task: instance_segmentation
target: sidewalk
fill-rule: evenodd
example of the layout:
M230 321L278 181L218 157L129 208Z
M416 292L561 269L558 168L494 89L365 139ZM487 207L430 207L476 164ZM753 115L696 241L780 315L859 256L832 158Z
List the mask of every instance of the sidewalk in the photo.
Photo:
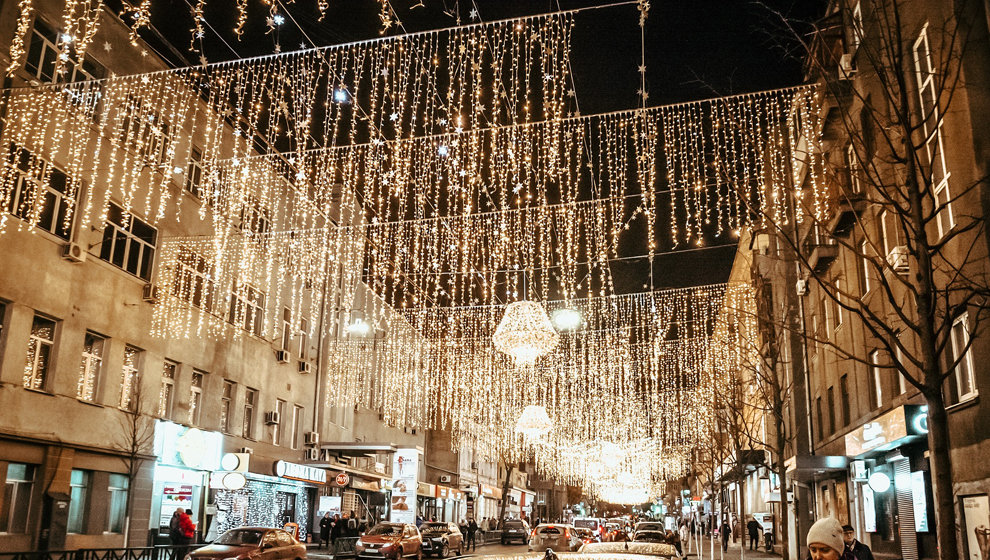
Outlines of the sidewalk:
M306 543L307 553L307 558L318 560L332 560L334 557L331 551L326 548L319 548L317 544L313 543ZM478 543L477 548L479 551L485 548L502 546L498 539L488 542ZM353 559L357 557L353 554L341 555L338 559ZM473 550L469 552L465 551L465 556L469 556L478 553Z
M713 548L709 539L702 538L700 541L704 548L702 556L699 556L698 551L694 546L699 541L693 541L691 551L686 557L695 559L700 558L707 560L712 559L712 552L714 548L714 560L720 560L724 558L726 560L761 560L780 559L780 555L776 553L766 553L762 547L758 550L754 551L749 549L749 544L747 539L745 551L743 548L743 544L741 540L734 543L730 540L728 544L728 550L723 554L721 550L721 542L716 540ZM683 546L687 543L682 543L683 550L689 550Z

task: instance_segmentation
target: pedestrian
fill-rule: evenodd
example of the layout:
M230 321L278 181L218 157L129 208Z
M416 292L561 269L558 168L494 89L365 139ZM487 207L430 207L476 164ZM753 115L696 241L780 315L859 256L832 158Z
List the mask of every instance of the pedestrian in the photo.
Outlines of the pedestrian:
M421 515L417 515L415 522L417 529L421 528L422 524L426 521L424 519Z
M473 518L471 518L468 524L467 529L467 547L472 550L476 550L476 534L479 529L479 527Z
M347 523L347 537L358 537L358 523L355 511L351 510Z
M829 517L820 519L813 524L808 533L806 540L811 560L855 560L853 554L845 550L845 545L842 526L833 518Z
M668 542L673 545L676 551L679 558L683 557L681 540L679 532L670 530L667 531Z
M757 550L759 546L759 541L761 525L754 517L751 516L747 524L748 535L750 540L750 550Z
M855 536L855 529L850 525L843 525L843 538L845 545L845 550L849 552L854 556L856 560L875 560L870 548L865 544L857 540Z
M682 521L679 528L679 537L686 554L691 554L691 534L689 528L689 523L686 521Z
M345 521L341 519L340 514L335 514L333 523L331 527L330 537L331 545L335 546L336 541L344 536L345 525Z
M729 524L728 519L723 519L722 524L719 529L719 535L721 539L722 543L723 552L727 552L728 544L731 534L731 528Z
M180 508L176 511L179 515L178 522L178 527L180 535L180 540L179 542L180 548L176 550L177 558L184 558L187 551L195 536L195 532L196 528L190 516L192 512L188 509L184 510Z
M468 532L468 525L465 519L462 519L459 523L458 527L460 532L462 536L466 536Z
M322 548L323 544L326 543L329 549L330 539L330 533L333 522L332 518L330 516L330 512L326 512L319 524L320 531L319 534L319 543L318 548Z
M733 531L732 532L733 536L732 539L734 544L738 539L742 538L741 531L742 533L742 528L741 524L738 519L734 514L732 520Z
M179 526L179 522L181 515L184 511L182 508L177 508L170 519L169 526L169 538L172 545L177 546L181 544L182 535Z

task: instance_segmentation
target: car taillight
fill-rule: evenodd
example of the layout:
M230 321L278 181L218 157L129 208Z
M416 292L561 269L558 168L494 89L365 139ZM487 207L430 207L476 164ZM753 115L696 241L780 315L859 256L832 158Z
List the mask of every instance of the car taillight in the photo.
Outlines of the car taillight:
M566 537L564 538L569 540L571 538L569 528L565 528L564 535Z
M530 536L530 539L534 539L536 535L536 529L533 529Z

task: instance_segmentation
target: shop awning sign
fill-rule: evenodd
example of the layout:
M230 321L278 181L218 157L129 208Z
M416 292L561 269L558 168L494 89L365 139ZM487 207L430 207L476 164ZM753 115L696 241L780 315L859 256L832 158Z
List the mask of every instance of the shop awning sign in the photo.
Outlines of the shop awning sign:
M894 409L859 427L845 436L846 455L856 457L872 452L887 451L901 445L904 439L913 436L922 436L927 434L927 407L916 405L905 405Z
M326 470L306 465L297 464L279 460L274 463L273 470L275 475L284 478L322 484L326 484Z

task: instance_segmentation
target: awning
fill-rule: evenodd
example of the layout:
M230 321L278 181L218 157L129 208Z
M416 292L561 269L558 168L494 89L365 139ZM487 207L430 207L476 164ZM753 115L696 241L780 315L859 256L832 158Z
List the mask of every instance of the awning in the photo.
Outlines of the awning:
M849 458L845 456L807 455L802 455L789 458L785 462L787 473L796 479L802 481L807 481L812 480L821 475L836 474L847 470L849 463Z
M393 443L377 442L325 442L320 445L320 449L330 451L342 456L363 456L395 452L399 446Z

